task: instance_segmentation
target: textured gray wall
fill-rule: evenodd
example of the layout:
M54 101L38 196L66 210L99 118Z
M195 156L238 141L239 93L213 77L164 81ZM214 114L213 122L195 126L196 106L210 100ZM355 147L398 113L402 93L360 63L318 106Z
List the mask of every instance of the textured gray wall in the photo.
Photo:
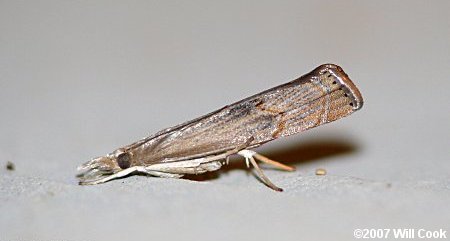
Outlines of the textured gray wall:
M421 228L450 230L449 206L450 196L449 124L450 84L450 3L446 1L174 1L3 1L0 7L0 240L122 240L128 237L208 240L274 238L283 240L318 239L352 240L354 228ZM204 114L240 99L298 77L320 64L329 62L341 65L359 87L366 101L362 110L343 120L298 135L273 142L259 149L264 154L297 167L298 172L290 173L269 170L265 173L276 183L286 189L284 193L276 193L263 186L238 162L222 172L194 180L171 180L136 176L93 187L77 187L74 175L78 164L164 128ZM328 176L314 176L317 167L328 169ZM7 161L15 162L16 170L11 172L4 168Z

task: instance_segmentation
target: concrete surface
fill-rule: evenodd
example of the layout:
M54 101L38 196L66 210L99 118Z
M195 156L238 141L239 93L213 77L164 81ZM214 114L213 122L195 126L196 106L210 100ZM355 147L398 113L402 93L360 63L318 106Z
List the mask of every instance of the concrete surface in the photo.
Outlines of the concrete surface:
M312 2L292 1L160 1L0 1L0 240L314 240L352 240L355 228L407 228L450 231L450 162L449 157L450 89L450 5L448 1L316 1ZM293 79L326 62L340 64L359 87L366 101L362 110L345 119L301 134L270 143L258 150L269 157L296 166L298 171L290 173L267 169L266 173L274 182L286 190L282 193L274 192L260 183L239 159L219 172L180 180L134 176L95 186L78 186L74 177L76 165L161 129L204 114L250 95ZM315 168L325 168L328 175L315 176ZM15 164L15 171L6 170L8 160Z

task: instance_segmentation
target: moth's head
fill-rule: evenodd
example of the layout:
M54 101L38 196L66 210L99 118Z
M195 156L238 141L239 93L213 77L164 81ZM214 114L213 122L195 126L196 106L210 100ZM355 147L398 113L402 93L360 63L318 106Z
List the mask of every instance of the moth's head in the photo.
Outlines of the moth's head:
M98 181L118 172L128 168L131 166L132 156L131 154L121 149L119 149L107 155L95 158L79 166L77 169L79 173L77 176L80 180L80 184L83 185L96 184Z

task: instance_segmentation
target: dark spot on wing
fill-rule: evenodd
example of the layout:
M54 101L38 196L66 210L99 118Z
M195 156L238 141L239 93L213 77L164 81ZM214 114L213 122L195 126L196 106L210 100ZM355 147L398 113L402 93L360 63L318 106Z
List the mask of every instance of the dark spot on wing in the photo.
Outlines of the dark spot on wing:
M236 105L229 109L228 113L236 118L239 118L250 114L254 107L253 103L245 102Z

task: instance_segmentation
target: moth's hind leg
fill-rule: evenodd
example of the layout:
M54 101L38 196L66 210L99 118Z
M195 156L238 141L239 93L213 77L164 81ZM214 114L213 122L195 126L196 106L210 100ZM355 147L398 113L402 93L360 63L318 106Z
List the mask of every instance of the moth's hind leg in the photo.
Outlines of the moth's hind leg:
M266 185L274 190L278 191L282 191L284 190L278 187L270 181L270 179L266 176L265 175L255 160L255 158L261 161L272 165L283 170L290 171L292 171L296 169L278 162L272 160L255 152L256 151L246 150L242 150L237 153L237 154L242 156L245 158L248 168L250 163L253 165L259 177Z
M237 153L245 158L246 158L247 163L247 167L249 165L247 159L248 156L251 156L258 160L271 165L279 169L286 171L295 171L295 167L289 166L276 161L270 159L254 151L250 150L242 150Z

